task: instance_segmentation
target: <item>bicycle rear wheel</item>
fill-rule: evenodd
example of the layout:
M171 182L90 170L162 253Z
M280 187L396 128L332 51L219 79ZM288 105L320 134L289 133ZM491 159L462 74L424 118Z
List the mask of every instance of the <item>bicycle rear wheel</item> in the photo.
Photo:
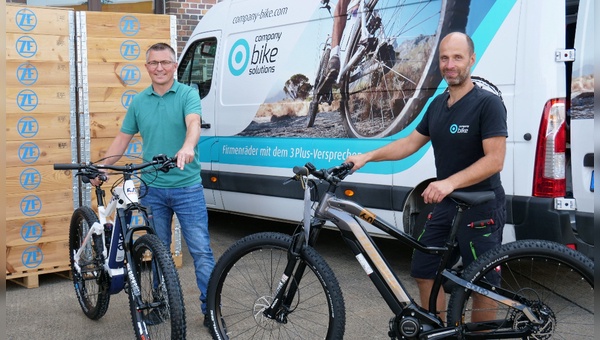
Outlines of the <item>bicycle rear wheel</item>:
M147 335L152 339L186 339L186 324L184 303L179 278L170 252L156 235L146 234L138 238L134 243L132 254L133 261L132 265L135 266L136 282L140 292L142 306L138 305L134 296L131 281L129 289L129 299L134 331L138 340L147 339Z
M69 249L71 269L75 291L80 305L85 315L92 320L97 320L104 316L108 308L110 300L110 295L108 290L110 285L110 278L104 269L103 264L103 260L98 251L102 249L103 245L95 242L96 239L92 237L89 243L83 244L84 239L93 224L98 222L98 217L92 209L86 206L82 206L74 211L70 222L69 235ZM78 262L75 262L74 255L82 247L84 247Z
M451 295L448 312L449 324L463 329L466 338L486 332L487 338L495 338L518 331L531 330L530 334L522 337L528 339L590 339L594 337L594 301L593 262L582 254L556 243L542 240L524 240L506 244L484 254L467 268L463 274L464 279L475 284L491 290L503 296L520 301L532 309L535 316L541 319L542 324L535 324L529 321L523 312L511 307L496 303L489 304L480 308L473 307L474 293L461 287L456 288ZM474 323L473 317L479 318L479 323ZM522 338L515 335L511 338Z
M435 92L442 79L439 68L437 47L441 38L453 31L465 31L470 4L469 0L407 1L389 0L372 0L367 5L367 9L372 9L374 14L369 16L367 28L376 37L368 41L361 41L361 27L357 24L350 36L346 65L350 66L349 70L343 74L340 83L342 99L341 110L344 117L344 124L349 136L360 138L380 138L392 135L407 127L419 114L429 99ZM356 62L350 61L360 56ZM366 52L359 53L364 47Z
M288 260L288 249L292 240L290 236L278 233L260 233L245 237L234 244L221 256L213 271L209 284L207 306L212 323L211 332L215 339L343 339L345 323L345 310L343 296L333 272L322 257L312 247L305 247L300 256L300 262L307 266L299 283L294 281L298 286L292 304L281 311L281 319L277 321L266 317L263 312L272 302Z

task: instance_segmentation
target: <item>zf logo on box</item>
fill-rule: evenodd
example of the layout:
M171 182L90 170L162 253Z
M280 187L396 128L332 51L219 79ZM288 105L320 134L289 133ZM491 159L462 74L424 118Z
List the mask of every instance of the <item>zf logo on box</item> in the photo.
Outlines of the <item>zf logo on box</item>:
M37 18L34 12L28 9L21 9L16 13L15 17L15 21L17 25L21 30L26 31L32 31L37 25Z
M21 259L24 266L28 268L35 268L39 266L43 261L44 256L42 250L36 246L32 246L25 249L22 254Z

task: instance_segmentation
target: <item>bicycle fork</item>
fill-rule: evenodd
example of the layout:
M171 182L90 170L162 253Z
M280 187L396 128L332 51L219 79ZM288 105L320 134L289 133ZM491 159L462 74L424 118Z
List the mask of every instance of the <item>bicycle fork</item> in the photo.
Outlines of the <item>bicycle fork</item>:
M306 269L306 263L300 260L301 253L305 244L305 235L302 231L293 235L292 242L288 250L288 261L283 274L273 295L273 300L269 307L262 312L264 316L277 322L287 324L287 315L292 312L291 306L298 289L298 285ZM314 241L318 232L318 226L323 223L318 221L311 230L310 241Z

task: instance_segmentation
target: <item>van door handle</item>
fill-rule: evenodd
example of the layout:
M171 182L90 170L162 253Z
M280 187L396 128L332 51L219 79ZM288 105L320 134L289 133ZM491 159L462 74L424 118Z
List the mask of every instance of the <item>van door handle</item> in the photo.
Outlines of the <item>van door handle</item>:
M202 122L201 124L201 128L203 129L207 129L211 128L211 124L209 123Z
M594 167L594 154L592 153L588 153L584 156L583 161L584 168L585 167Z

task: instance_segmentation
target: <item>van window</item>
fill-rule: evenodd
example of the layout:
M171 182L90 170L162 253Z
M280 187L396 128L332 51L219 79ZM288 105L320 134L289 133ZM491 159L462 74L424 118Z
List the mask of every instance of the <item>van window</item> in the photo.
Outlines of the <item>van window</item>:
M178 70L178 80L183 83L198 89L201 98L203 98L209 93L211 86L216 53L217 41L215 37L196 41L186 52L180 63Z

